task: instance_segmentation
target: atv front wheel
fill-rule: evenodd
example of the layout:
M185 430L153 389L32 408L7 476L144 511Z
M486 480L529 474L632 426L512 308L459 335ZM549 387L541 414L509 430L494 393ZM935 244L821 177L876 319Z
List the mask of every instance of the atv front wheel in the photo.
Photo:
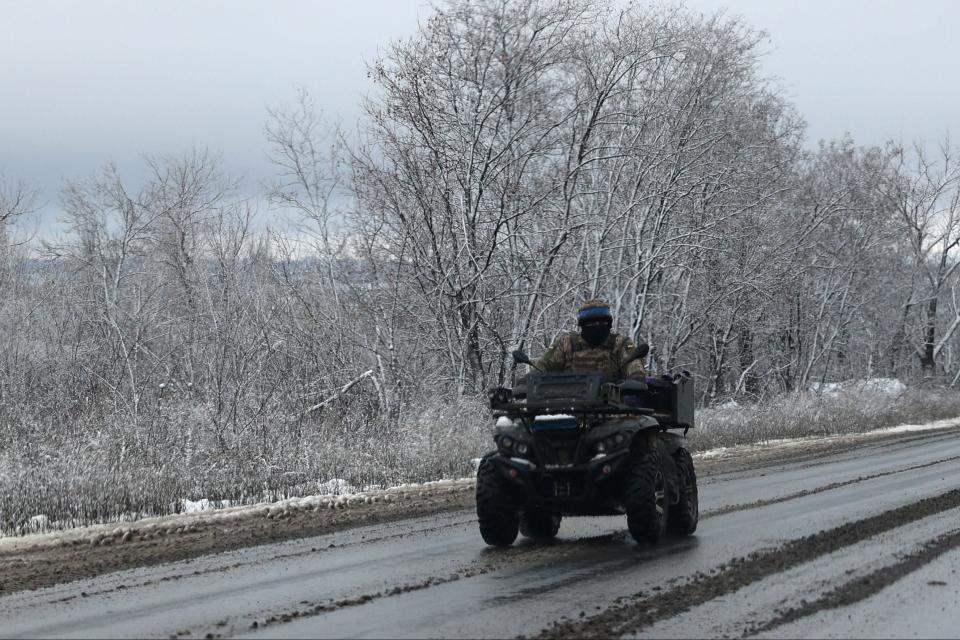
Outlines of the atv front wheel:
M484 458L478 467L476 486L476 499L478 522L482 538L488 545L504 547L511 545L517 537L519 529L519 519L514 503L511 487L488 458Z
M539 510L531 510L521 513L519 523L519 529L523 536L529 538L545 540L555 538L558 532L561 521L561 515Z
M696 530L699 516L697 480L691 455L686 449L680 448L673 455L678 470L679 480L679 499L676 505L670 507L668 522L671 531L683 535L692 535Z
M665 530L667 515L666 481L661 468L659 454L655 449L634 454L631 462L625 504L627 515L628 528L635 541L642 544L654 544L658 542Z

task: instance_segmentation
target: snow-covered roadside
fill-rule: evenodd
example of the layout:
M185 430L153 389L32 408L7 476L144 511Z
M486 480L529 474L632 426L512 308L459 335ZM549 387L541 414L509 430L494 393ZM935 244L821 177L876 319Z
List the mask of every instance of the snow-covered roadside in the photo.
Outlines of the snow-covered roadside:
M759 443L715 448L693 454L694 459L708 459L719 458L737 453L783 448L798 447L812 442L823 443L846 441L852 439L904 433L933 431L951 428L960 427L960 417L939 420L922 424L906 424L887 427L851 434L841 434L825 436L808 436L793 438L771 439Z
M32 550L48 547L69 546L79 544L107 544L125 542L135 537L195 532L201 526L235 523L253 518L285 518L296 512L347 509L361 506L414 500L425 497L472 490L474 481L472 477L458 479L433 481L419 484L405 484L382 490L373 490L354 493L326 494L289 499L271 503L221 508L196 508L211 505L202 501L194 502L194 511L173 515L155 517L129 522L101 524L17 537L0 538L0 553Z
M284 518L296 512L347 509L361 506L417 500L425 497L473 490L474 477L434 481L418 484L406 484L380 490L358 490L340 481L323 494L244 506L224 506L205 500L184 503L185 513L126 522L95 525L16 537L0 537L0 552L28 551L48 547L121 543L134 537L195 532L199 526L235 523L253 518ZM960 427L960 417L919 424L905 424L854 434L778 439L755 444L716 448L694 454L694 459L707 460L753 452L798 447L814 442L826 443L904 433L933 431Z

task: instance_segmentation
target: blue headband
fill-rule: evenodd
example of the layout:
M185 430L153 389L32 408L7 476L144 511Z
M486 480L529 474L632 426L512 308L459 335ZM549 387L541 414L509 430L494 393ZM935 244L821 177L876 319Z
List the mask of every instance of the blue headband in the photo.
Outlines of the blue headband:
M577 315L578 320L582 320L599 317L612 318L609 307L604 306L602 307L592 307L579 311Z

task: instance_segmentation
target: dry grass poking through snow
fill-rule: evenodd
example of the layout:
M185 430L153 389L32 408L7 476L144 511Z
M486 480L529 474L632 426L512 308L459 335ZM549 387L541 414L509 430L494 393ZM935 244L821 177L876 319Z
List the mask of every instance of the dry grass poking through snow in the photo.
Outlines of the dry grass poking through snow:
M189 501L209 500L214 505L244 505L340 491L345 487L378 489L408 483L469 476L474 470L470 459L489 449L491 421L484 404L478 399L451 405L439 401L411 408L398 425L389 428L372 420L363 411L330 412L320 420L292 423L282 416L271 416L241 432L214 432L194 407L167 407L159 420L135 428L118 416L83 416L59 428L37 423L32 438L6 438L7 447L0 447L0 534L14 534L180 513ZM0 440L5 439L4 426L0 421Z

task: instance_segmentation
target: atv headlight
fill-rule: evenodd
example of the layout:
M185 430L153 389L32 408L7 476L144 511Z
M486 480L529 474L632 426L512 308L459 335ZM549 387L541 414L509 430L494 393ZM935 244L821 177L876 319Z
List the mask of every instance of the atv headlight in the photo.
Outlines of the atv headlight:
M615 451L624 447L629 441L626 435L622 431L601 440L594 445L595 451L598 454L603 454Z
M500 441L500 445L505 449L510 449L513 445L513 439L508 436L503 436Z
M520 442L516 443L515 451L520 455L525 455L530 450L527 444Z

